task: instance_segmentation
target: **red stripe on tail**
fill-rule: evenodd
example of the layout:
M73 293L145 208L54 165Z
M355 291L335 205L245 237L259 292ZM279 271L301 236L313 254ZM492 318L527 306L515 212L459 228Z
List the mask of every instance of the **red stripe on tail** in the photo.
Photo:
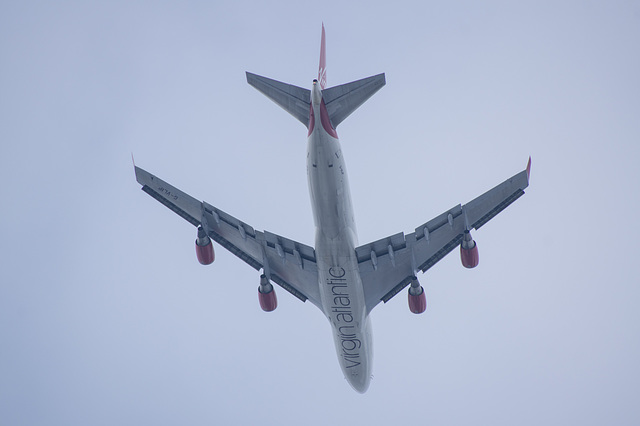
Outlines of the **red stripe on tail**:
M320 58L318 75L318 79L321 89L325 89L326 83L326 50L325 33L324 24L322 24L321 46L320 53Z

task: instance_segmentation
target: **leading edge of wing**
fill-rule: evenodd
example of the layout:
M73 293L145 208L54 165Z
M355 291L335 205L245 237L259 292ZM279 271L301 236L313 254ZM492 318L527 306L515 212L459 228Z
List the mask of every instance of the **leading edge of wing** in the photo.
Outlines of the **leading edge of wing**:
M304 302L308 299L315 305L322 309L318 285L317 268L314 249L306 245L266 231L257 231L251 226L230 215L206 202L201 202L166 182L141 168L134 166L137 180L142 186L142 190L196 227L201 225L212 239L256 270L262 269L271 280Z

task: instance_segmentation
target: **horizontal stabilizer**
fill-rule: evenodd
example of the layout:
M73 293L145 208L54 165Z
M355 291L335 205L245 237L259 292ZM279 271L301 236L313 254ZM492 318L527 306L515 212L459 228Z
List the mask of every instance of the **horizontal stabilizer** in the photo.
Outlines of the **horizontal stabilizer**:
M332 125L336 127L354 111L360 106L382 87L386 84L384 73L377 75L334 87L329 88L322 91L323 97Z
M246 71L247 82L288 112L306 126L308 127L310 111L310 90L295 86L247 72Z

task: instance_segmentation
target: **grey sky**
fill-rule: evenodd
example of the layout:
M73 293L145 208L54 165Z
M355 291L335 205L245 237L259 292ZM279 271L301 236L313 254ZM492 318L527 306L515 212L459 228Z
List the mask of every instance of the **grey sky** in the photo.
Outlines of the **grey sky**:
M594 2L451 2L238 2L5 2L0 5L0 179L4 183L0 229L0 423L9 425L162 424L475 424L635 424L639 423L640 287L634 258L638 255L640 120L640 1ZM195 229L138 189L131 163L131 151L141 167L255 226L313 245L313 227L305 171L306 129L246 83L245 70L308 88L317 72L321 21L327 29L328 83L332 86L385 71L388 84L338 128L347 164L361 244L415 227L451 207L466 202L524 168L529 154L533 159L531 186L520 200L477 233L481 266L465 271L455 252L419 278L427 291L428 311L420 317L409 313L405 292L373 311L374 379L366 395L356 394L341 376L328 323L320 311L279 290L280 307L272 315L261 312L257 299L258 274L218 246L213 266L200 267L194 254Z

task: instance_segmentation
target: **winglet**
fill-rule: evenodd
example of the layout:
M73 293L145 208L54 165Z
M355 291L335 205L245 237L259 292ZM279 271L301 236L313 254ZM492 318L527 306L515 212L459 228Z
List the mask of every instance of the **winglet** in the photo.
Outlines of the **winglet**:
M133 163L134 169L134 173L135 175L136 167L135 162L133 154L133 152L131 152L132 163ZM136 178L137 180L137 175Z
M528 162L526 170L527 174L527 182L528 182L530 177L531 161L531 157L530 155Z
M320 54L320 58L318 76L318 80L320 84L320 89L324 90L326 86L326 52L325 31L324 24L322 23L321 43Z

